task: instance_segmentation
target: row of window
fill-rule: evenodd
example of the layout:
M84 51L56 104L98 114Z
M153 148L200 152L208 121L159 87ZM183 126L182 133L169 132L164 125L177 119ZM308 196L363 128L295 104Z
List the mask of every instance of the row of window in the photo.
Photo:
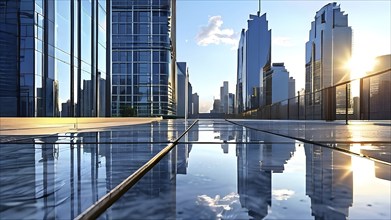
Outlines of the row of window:
M155 85L162 84L167 84L168 80L168 76L166 75L153 75L153 77L152 77L148 75L135 75L131 76L127 75L113 75L112 78L112 82L113 86L116 85L132 85L133 83L136 84L157 84Z
M117 95L118 94L131 96L135 95L142 95L154 93L152 94L156 95L167 95L168 90L167 87L168 86L162 86L158 85L154 86L143 86L139 85L141 86L112 86L112 93L113 95Z
M154 52L148 51L122 51L114 50L112 53L112 59L113 63L118 62L147 62L151 62L151 55L153 55L152 60L154 62L169 62L169 53L166 51L152 51Z
M143 34L147 35L154 34L167 34L169 30L169 28L167 24L155 24L145 23L146 24L140 23L126 23L122 24L114 23L112 25L112 34Z
M114 50L120 48L124 50L136 50L141 49L139 50L150 49L158 50L163 49L170 50L171 47L170 42L171 41L157 42L142 43L138 42L126 42L118 41L114 42L113 40L112 47Z
M126 47L129 47L141 45L149 45L146 47L156 46L160 46L164 47L168 45L169 47L170 43L169 38L167 34L165 35L113 35L112 39L113 43L113 48L117 47L117 48L121 46L121 44Z
M152 66L152 72L151 69L151 64L149 63L127 63L129 64L120 63L122 64L114 63L112 65L113 70L113 74L129 74L133 72L135 74L145 75L156 74L168 74L169 72L168 66L167 64L169 63L153 63Z
M128 11L128 9L124 10L125 11L120 11L121 9L114 8L114 5L113 7L114 9L112 13L112 19L113 23L120 22L152 22L166 22L167 24L169 13L169 12L165 10L159 11L154 11L157 9L153 9L152 16L150 11L146 11L145 9L138 11Z
M123 5L123 6L127 5L132 6L141 6L158 5L162 5L167 6L170 4L170 0L113 0L113 6L118 6Z

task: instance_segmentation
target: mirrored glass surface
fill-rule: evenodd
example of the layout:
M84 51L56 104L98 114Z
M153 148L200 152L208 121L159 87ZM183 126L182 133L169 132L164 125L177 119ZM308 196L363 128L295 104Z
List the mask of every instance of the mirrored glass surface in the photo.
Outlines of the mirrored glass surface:
M295 122L277 123L240 120L242 124L221 120L200 120L180 139L178 144L117 201L101 215L99 219L195 219L293 219L343 219L390 219L391 189L390 144L375 142L370 143L353 125L351 134L363 143L342 142L329 136L328 130L339 134L339 125L316 123L305 125ZM73 219L113 189L181 135L195 121L175 120L162 120L158 122L135 125L97 128L94 132L77 132L46 136L0 136L0 219ZM296 140L305 137L316 137L329 141L327 147L309 143L310 139ZM324 127L323 136L320 125Z

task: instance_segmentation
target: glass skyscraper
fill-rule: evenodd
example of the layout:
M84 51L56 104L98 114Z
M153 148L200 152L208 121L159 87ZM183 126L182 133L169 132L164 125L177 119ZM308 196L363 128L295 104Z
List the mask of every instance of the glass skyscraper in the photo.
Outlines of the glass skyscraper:
M346 81L350 79L350 70L345 66L351 58L352 48L352 29L348 25L348 15L334 2L326 5L316 12L315 20L311 22L311 29L309 32L309 41L306 42L306 55L305 60L306 76L305 92L307 93L306 98L306 105L311 107L306 109L308 115L312 115L316 118L323 118L329 120L334 120L338 112L344 114L345 112L345 99L346 97L344 89L341 91L337 88L324 89ZM326 97L336 97L331 99Z
M113 69L112 76L112 116L121 116L123 108L134 108L136 116L153 116L174 115L176 111L175 100L175 35L175 0L112 0L112 65Z
M247 30L243 29L241 33L238 49L237 72L236 98L235 107L236 111L240 113L248 110L255 109L264 105L263 95L261 93L263 90L263 69L271 65L271 30L268 29L268 22L266 18L266 13L261 16L259 11L256 15L250 15L248 22L248 26Z
M101 0L1 0L0 5L0 100L2 104L0 110L0 116L59 117L80 116L84 117L95 116L110 116L110 92L111 88L110 79L110 51L110 7L111 1Z

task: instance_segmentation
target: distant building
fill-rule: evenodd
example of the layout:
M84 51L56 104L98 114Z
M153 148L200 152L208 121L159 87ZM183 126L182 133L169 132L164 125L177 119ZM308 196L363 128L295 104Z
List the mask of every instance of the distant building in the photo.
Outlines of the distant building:
M228 81L224 81L222 87L220 87L220 91L221 109L221 113L228 113L228 96L229 90L228 85Z
M264 105L262 94L259 92L263 90L263 80L261 76L263 75L263 68L269 66L271 62L271 30L268 29L268 22L266 19L266 14L261 15L258 11L258 15L250 15L250 19L248 21L248 26L247 30L243 29L241 33L238 50L237 70L236 99L236 108L238 113L258 107Z
M270 68L265 69L263 80L264 80L263 85L264 83L263 92L264 96L266 105L270 105L288 99L293 94L288 94L293 90L294 92L294 86L295 80L291 77L289 77L289 73L286 69L283 63L273 63ZM290 87L293 86L293 88Z
M28 1L14 0L12 1L1 1L0 9L0 117L10 116L25 117L72 117L76 116L85 117L110 116L110 103L111 43L110 14L112 1L78 1L74 0Z
M176 80L177 84L176 86L177 96L177 101L176 116L181 117L185 117L186 106L186 86L188 86L188 82L187 78L188 74L188 70L187 63L185 62L177 62L177 76Z
M221 103L220 99L214 99L213 108L210 112L211 113L221 113Z
M199 114L199 95L197 93L193 93L195 94L192 94L192 114L196 115Z
M188 112L188 116L193 114L192 105L193 102L192 99L193 96L191 95L193 94L192 91L193 93L192 85L189 81L189 78L188 80L188 92L187 90L188 98L188 104L187 102L188 106L187 108Z
M288 91L288 96L289 100L290 98L294 98L296 95L297 97L295 84L295 79L293 77L289 77L289 81L288 84L289 82Z
M229 93L228 96L228 109L227 114L234 114L235 100L235 94Z
M387 71L382 74L368 78L364 78L362 81L362 87L360 93L360 105L361 119L368 120L391 120L391 69L391 54L380 56L376 58L376 63L372 71L368 73L369 75L384 71Z
M314 93L325 88L332 86L350 79L350 70L346 67L346 63L351 59L352 43L352 29L348 25L348 15L341 11L340 6L335 3L329 3L316 12L315 19L311 24L311 29L309 33L309 40L306 44L306 55L305 59L306 77L306 82L305 87L306 93L312 93L306 97L306 102L309 107L309 111L315 110L312 112L306 112L312 115L317 115L319 118L333 120L336 116L336 108L345 108L345 98L344 91L337 91L334 89L323 92L328 97L335 97L337 92L338 99L326 99L322 100L322 92ZM311 105L315 105L319 108L315 108Z

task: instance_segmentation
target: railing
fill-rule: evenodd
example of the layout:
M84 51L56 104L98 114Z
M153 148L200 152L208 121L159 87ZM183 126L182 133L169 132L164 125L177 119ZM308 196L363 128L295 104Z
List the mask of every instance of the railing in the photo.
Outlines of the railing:
M298 96L275 103L241 113L240 117L242 118L296 120L325 120L329 121L338 120L346 120L346 124L350 120L391 120L391 68L386 70L374 73L358 79L351 80L326 88L310 93L299 94Z

